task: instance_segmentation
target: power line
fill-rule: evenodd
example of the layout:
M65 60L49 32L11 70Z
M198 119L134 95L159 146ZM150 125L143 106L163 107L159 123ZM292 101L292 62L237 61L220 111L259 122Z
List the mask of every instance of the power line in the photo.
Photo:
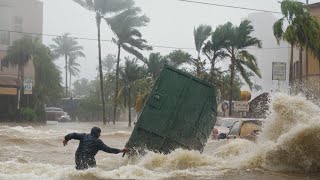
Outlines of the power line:
M213 3L204 2L188 0L175 0L177 1L189 3L198 4L214 6L229 8L239 9L246 10L255 11L264 12L268 12L272 13L281 14L281 12L277 11L266 10L260 9L252 8L237 6L228 5Z
M49 34L37 33L26 32L18 31L8 30L4 30L0 29L0 32L4 32L15 33L22 34L33 35L40 36L55 37L62 37L64 36L58 35ZM93 38L79 37L71 36L68 38L72 38L82 40L86 40L97 41L97 39ZM103 41L112 42L112 40L105 40L101 39L100 41Z
M64 37L60 35L49 34L37 33L25 32L9 30L4 30L0 29L0 32L4 32L17 33L31 35L43 36L54 37ZM163 45L149 45L155 48L171 49L182 50L195 50L195 48L185 47L166 46ZM288 47L268 47L264 48L248 48L246 49L259 50L266 50L279 49L290 48ZM69 38L73 38L81 40L85 40L96 41L99 39L93 38L81 37L73 36ZM106 40L102 39L101 41L108 42L112 42L112 40ZM7 51L5 50L1 50L0 48L0 51Z

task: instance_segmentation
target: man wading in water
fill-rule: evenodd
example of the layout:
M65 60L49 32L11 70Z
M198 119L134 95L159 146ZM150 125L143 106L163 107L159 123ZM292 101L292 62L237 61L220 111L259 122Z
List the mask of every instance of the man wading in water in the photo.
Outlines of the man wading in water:
M75 133L71 133L65 136L65 140L63 142L63 146L67 145L67 142L72 139L79 140L80 142L76 152L75 157L76 169L78 170L82 170L94 167L96 167L95 155L96 155L99 150L109 153L117 154L121 152L125 153L129 152L129 149L122 149L122 150L114 148L109 147L102 142L103 141L98 138L100 137L101 129L97 127L93 127L90 134L82 133L83 134Z

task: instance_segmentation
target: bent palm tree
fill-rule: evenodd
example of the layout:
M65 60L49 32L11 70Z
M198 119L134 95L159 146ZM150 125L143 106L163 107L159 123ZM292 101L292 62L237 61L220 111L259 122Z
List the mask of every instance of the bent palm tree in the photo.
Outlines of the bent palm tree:
M90 11L95 13L96 24L97 26L98 46L99 71L100 81L100 86L101 96L103 116L103 123L106 124L105 103L104 95L103 80L102 62L101 57L100 31L101 19L104 18L107 14L114 13L127 9L133 6L134 2L131 0L75 0L73 1L77 3L81 6Z
M289 74L289 82L290 86L292 84L293 76L293 47L299 43L299 39L297 37L298 30L297 29L297 25L294 21L296 17L304 14L306 13L308 8L304 3L296 1L288 0L283 0L281 3L281 11L283 15L283 17L278 20L274 23L273 29L274 35L277 40L278 44L279 44L281 40L285 40L286 41L290 44L291 48L290 60L289 67L290 67ZM285 29L284 23L288 23L288 25Z
M144 39L142 39L142 35L137 28L144 26L149 22L149 18L144 15L140 15L142 9L135 7L137 8L131 8L123 12L118 15L111 18L105 18L107 22L110 26L115 35L116 35L117 39L113 39L114 43L118 46L118 55L116 67L116 83L114 97L114 102L113 123L115 123L116 114L117 108L117 97L119 85L119 73L120 53L122 48L129 53L137 57L138 59L143 60L143 56L139 50L151 50L152 48L145 43L148 42Z
M65 59L65 78L66 96L68 93L68 59L72 57L74 58L81 57L85 57L85 56L83 52L83 47L79 45L75 38L69 37L69 35L70 34L66 33L61 36L54 38L53 40L55 44L51 44L50 47L55 57L55 58L64 57Z
M200 54L202 49L205 42L209 37L212 31L212 29L210 26L204 25L200 25L200 26L194 29L194 38L196 50L198 54L198 55L197 59L192 59L192 63L196 68L196 74L199 78L201 76L201 72L203 65L204 67L205 62L202 62L201 59Z
M220 26L216 28L216 29L212 34L210 39L204 46L202 50L202 51L210 61L211 65L210 72L210 79L211 83L217 83L218 80L216 76L220 74L216 73L219 71L216 67L216 64L220 57L220 59L222 59L226 57L226 53L224 49L223 48L225 44L227 37L224 31L223 26Z
M306 47L306 54L308 54L308 50L310 49L313 55L317 55L318 53L320 37L320 25L316 18L310 15L311 14L307 11L308 12L304 12L304 14L296 16L296 18L294 19L292 24L296 27L296 37L299 44L299 59L300 69L299 80L301 83L302 79L302 55L303 47ZM308 56L306 56L306 78L308 74Z
M255 56L249 53L246 48L253 46L260 48L262 47L261 41L258 39L250 35L254 30L252 25L250 25L250 21L246 20L241 22L239 26L234 26L229 22L222 26L221 27L227 38L224 42L224 47L226 50L226 56L230 57L231 63L229 67L230 71L230 87L232 90L234 86L233 81L234 83L235 73L239 72L241 76L245 81L248 86L252 89L253 84L250 79L251 73L252 72L261 78L260 70L259 70ZM230 117L232 114L232 106L231 106L233 98L233 91L230 91L229 104L230 104L229 113Z

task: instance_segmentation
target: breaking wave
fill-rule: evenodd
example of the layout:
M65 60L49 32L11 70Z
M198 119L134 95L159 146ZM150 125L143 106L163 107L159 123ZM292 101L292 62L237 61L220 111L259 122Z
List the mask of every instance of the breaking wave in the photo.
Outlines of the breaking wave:
M222 178L234 174L238 175L244 172L256 173L253 179L257 179L262 174L266 174L267 179L274 172L305 174L311 172L317 174L320 170L320 108L302 96L291 96L279 93L272 96L270 104L270 114L267 118L262 133L256 142L241 139L217 141L209 141L203 153L178 149L167 155L151 152L143 156L128 157L122 158L118 155L99 153L97 159L98 168L91 169L84 171L76 171L73 162L73 155L78 143L74 141L63 147L60 142L65 134L74 130L83 131L88 125L77 127L61 127L51 130L34 127L18 127L0 126L0 141L6 145L0 148L3 157L0 157L0 179L70 179L74 180L91 179L189 179L213 179L218 177ZM101 137L107 139L111 146L118 147L124 146L131 133L126 127L115 129L111 127L113 131L109 131L105 128Z
M320 172L320 108L308 100L304 97L300 96L291 96L279 93L273 96L271 102L271 112L265 123L263 131L257 142L252 142L240 139L231 141L215 150L213 155L225 159L222 161L226 162L225 167L237 169L251 169L260 168L273 171L285 171L301 173L311 172L316 173Z

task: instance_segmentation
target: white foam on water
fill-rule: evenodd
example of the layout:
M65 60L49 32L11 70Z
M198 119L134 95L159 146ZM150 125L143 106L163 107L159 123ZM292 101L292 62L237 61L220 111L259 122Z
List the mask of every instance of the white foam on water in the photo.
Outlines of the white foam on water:
M132 158L122 158L118 155L99 153L97 157L98 168L81 171L74 170L73 154L79 142L71 141L66 148L62 146L60 141L66 133L88 129L88 125L55 127L49 126L53 130L34 127L18 127L0 126L0 139L6 145L4 158L0 157L0 179L88 179L144 179L185 178L206 178L211 179L215 177L246 172L254 172L263 173L284 171L304 174L310 172L319 173L320 167L320 108L301 96L291 96L284 94L276 94L272 96L270 104L271 110L264 127L264 131L256 142L240 139L216 142L208 141L209 146L205 148L205 153L178 149L167 155L152 152L148 152L145 156L139 156ZM111 147L120 147L124 145L131 132L126 128L119 128L107 126L103 128L102 138L107 139L106 144L112 143ZM21 145L14 145L15 141L20 142L21 139ZM9 161L13 156L17 158Z

